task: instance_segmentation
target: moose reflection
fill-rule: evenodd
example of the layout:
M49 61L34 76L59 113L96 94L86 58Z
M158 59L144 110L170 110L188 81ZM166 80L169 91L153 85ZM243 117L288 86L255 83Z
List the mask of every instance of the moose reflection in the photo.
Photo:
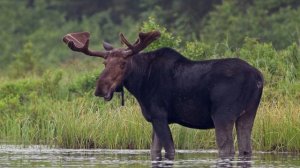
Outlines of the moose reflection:
M136 98L141 108L142 113L145 119L152 124L153 129L151 151L151 156L152 160L162 160L161 149L165 148L165 159L174 160L175 151L174 144L169 126L169 124L176 123L190 128L203 129L208 129L215 128L216 140L220 156L233 156L235 151L232 133L235 124L237 135L239 156L250 156L252 151L251 148L251 132L257 109L259 105L263 89L263 78L261 73L256 69L243 60L237 58L233 58L197 61L191 61L174 50L170 48L161 48L150 52L139 53L144 49L152 42L160 37L160 32L156 31L146 33L139 33L139 37L136 42L132 44L120 33L121 42L125 44L126 48L115 48L111 45L107 43L103 43L104 51L93 51L89 49L89 33L85 32L73 33L67 34L63 39L70 49L92 56L100 57L104 58L104 62L105 68L98 79L95 94L97 96L103 97L107 101L111 100L116 89L123 86Z

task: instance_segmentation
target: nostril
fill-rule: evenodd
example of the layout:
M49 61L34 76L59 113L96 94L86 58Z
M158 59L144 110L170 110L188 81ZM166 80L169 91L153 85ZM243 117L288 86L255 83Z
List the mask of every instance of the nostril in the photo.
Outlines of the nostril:
M102 97L103 93L102 95L101 92L97 91L95 91L94 95L98 97Z

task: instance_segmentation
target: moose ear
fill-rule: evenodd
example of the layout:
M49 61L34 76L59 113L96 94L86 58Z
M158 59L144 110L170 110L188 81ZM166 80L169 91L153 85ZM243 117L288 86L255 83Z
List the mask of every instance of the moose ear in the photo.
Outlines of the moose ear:
M103 44L104 49L107 51L109 51L113 49L113 46L110 44L104 41Z

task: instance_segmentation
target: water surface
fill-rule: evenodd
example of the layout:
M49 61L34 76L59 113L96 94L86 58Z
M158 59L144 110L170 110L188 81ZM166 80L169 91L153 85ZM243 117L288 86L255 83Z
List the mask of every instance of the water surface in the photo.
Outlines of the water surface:
M175 161L170 162L160 162L158 163L150 161L150 155L149 150L118 150L96 149L55 149L39 145L28 146L12 145L0 145L0 167L105 167L119 167L130 168L134 167L138 168L143 167L150 167L154 165L170 167L254 167L252 168L261 167L300 167L300 155L296 155L289 153L278 153L254 152L251 160L247 160L236 158L233 160L218 158L217 151L215 150L177 150Z

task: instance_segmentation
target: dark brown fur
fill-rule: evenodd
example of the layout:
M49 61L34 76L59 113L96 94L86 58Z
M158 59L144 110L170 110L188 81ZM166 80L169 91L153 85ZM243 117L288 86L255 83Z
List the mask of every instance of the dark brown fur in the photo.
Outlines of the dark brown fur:
M121 35L122 40L129 48L114 48L104 43L105 52L98 53L89 50L86 44L78 44L79 48L67 41L70 48L76 51L81 51L88 55L105 57L105 68L98 79L95 94L97 96L104 97L105 100L111 100L115 91L119 86L124 85L130 93L134 95L141 107L142 113L146 120L152 124L153 130L151 152L151 156L153 160L162 160L161 151L163 147L166 151L165 156L168 159L174 159L175 149L169 124L176 123L187 127L199 129L206 129L215 128L216 138L220 156L233 156L235 151L233 141L232 133L234 124L236 128L239 152L240 156L247 156L251 155L251 133L255 116L261 98L263 87L263 78L261 73L256 69L243 60L236 58L221 59L200 61L192 61L186 58L174 50L169 48L163 48L147 53L137 53L157 37L157 33L141 33L139 41L132 45ZM86 40L81 40L85 43Z

